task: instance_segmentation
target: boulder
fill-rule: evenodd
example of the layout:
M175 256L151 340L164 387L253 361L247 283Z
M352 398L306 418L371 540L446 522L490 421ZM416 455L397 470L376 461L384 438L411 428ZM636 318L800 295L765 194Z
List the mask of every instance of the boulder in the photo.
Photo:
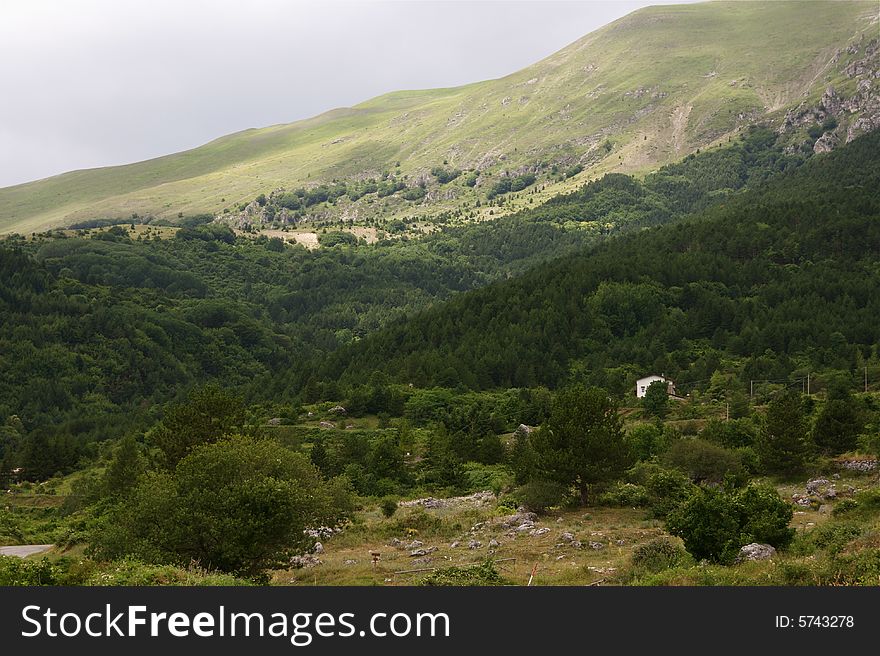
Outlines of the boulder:
M757 543L751 543L742 547L735 561L737 562L764 560L769 559L776 555L776 550L772 545Z
M321 542L316 542L313 548L313 553L318 554L323 554L324 552L324 548Z
M479 549L482 545L481 541L475 540L470 540L468 544L468 548L472 550L474 550Z

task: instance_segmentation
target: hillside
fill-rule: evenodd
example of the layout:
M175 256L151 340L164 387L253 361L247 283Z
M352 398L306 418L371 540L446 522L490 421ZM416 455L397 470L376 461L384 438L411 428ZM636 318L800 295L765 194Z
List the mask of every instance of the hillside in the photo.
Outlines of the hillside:
M130 165L79 171L0 190L0 232L29 232L96 218L173 219L205 213L224 215L234 226L346 220L387 228L389 220L402 217L433 222L494 217L575 187L605 171L647 171L721 139L745 125L768 118L789 131L794 145L807 129L822 126L809 145L821 138L826 149L880 123L871 77L876 58L877 7L875 2L721 2L642 9L590 34L544 60L503 78L450 89L396 92L299 122L243 131L192 150ZM506 178L522 194L501 192L494 209L474 205ZM272 217L253 198L282 189L303 191L273 205ZM307 192L322 184L333 185L317 195L315 203L305 202ZM821 123L830 115L840 116L839 124ZM833 96L822 97L829 84L836 88ZM372 188L388 184L388 194Z
M740 374L739 389L751 379L784 379L824 367L861 372L866 363L877 371L879 333L876 320L880 290L877 262L880 236L880 133L873 132L830 154L813 157L801 167L772 178L766 184L715 206L693 219L605 241L598 246L535 268L524 275L469 292L338 352L324 375L356 384L379 369L400 382L429 387L452 381L474 388L554 386L581 379L624 395L634 379L648 371L665 372L690 390L698 381L704 389L716 369Z

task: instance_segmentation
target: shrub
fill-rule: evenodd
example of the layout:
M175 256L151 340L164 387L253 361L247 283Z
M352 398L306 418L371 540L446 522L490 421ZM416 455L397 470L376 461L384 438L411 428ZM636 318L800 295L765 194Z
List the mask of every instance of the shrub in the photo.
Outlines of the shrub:
M45 558L38 561L32 560L25 560L17 557L5 556L0 556L0 586L30 586L55 585L60 574L60 570Z
M385 518L390 518L394 515L397 510L398 506L397 500L391 497L386 497L381 500L380 504L380 508L382 513Z
M452 567L439 569L419 581L418 584L426 586L489 586L512 585L512 583L501 576L495 567L493 561L487 560L480 564L467 567Z
M565 487L553 481L545 480L533 480L520 487L514 491L513 496L521 504L530 510L537 513L543 513L549 508L559 504L565 496L566 491Z
M631 563L634 569L641 572L655 573L684 564L688 558L688 553L680 546L667 538L657 538L635 548L632 555Z
M621 483L619 482L599 497L599 503L605 505L621 507L638 507L646 505L649 501L650 496L644 486L627 483Z
M308 526L333 525L346 515L350 507L336 481L324 482L315 468L302 454L294 453L271 440L233 437L196 447L176 465L174 472L162 472L144 476L128 497L114 507L93 529L91 544L95 552L108 559L118 559L131 556L152 564L188 565L194 561L206 568L245 577L261 578L266 570L286 565L291 555L311 544L303 532Z
M694 485L687 476L677 471L671 471L658 468L656 472L648 476L645 485L648 495L648 504L654 517L659 518L664 518L688 500L696 489Z
M662 458L664 465L681 471L695 482L721 482L730 474L739 477L744 475L741 456L737 453L701 439L685 439L673 443Z
M669 532L682 538L686 548L695 558L724 563L731 563L743 545L753 542L767 543L779 548L787 546L794 536L794 531L788 527L793 513L790 505L780 498L775 489L756 485L751 485L743 490L732 490L720 488L700 488L681 506L668 515L667 524Z
M857 538L862 534L862 528L857 524L849 522L828 522L828 523L818 526L809 533L809 539L817 548L826 550L831 554L836 554L843 550L846 545Z

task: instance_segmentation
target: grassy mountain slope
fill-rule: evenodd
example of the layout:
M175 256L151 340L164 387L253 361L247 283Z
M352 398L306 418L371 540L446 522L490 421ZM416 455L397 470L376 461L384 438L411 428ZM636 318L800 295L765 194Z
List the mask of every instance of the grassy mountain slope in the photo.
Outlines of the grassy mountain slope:
M328 181L376 176L400 163L399 171L412 185L445 160L453 167L479 169L488 180L506 170L537 170L580 163L587 168L582 174L541 191L548 196L607 170L645 170L678 158L744 125L813 97L818 99L827 84L844 80L840 72L849 59L847 54L833 63L835 52L877 27L875 2L785 2L763 3L719 2L643 9L590 34L544 60L506 77L456 88L391 93L350 108L335 110L305 121L239 132L192 150L131 165L79 171L0 190L0 232L26 232L98 217L126 217L133 213L165 217L221 210L251 200L259 193ZM479 191L458 185L427 197L417 211L424 214L472 201ZM393 216L416 212L410 203L387 201L380 211ZM379 211L362 204L348 208L344 200L340 212L355 219Z

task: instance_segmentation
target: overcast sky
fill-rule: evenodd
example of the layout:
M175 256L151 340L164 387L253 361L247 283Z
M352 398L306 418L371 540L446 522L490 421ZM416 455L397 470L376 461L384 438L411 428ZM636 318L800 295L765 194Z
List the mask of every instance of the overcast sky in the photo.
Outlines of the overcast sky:
M537 61L589 32L641 6L683 1L490 1L256 0L0 0L0 187L53 175L68 170L133 162L190 148L233 131L298 120L335 107L350 105L396 89L450 86L502 76Z

